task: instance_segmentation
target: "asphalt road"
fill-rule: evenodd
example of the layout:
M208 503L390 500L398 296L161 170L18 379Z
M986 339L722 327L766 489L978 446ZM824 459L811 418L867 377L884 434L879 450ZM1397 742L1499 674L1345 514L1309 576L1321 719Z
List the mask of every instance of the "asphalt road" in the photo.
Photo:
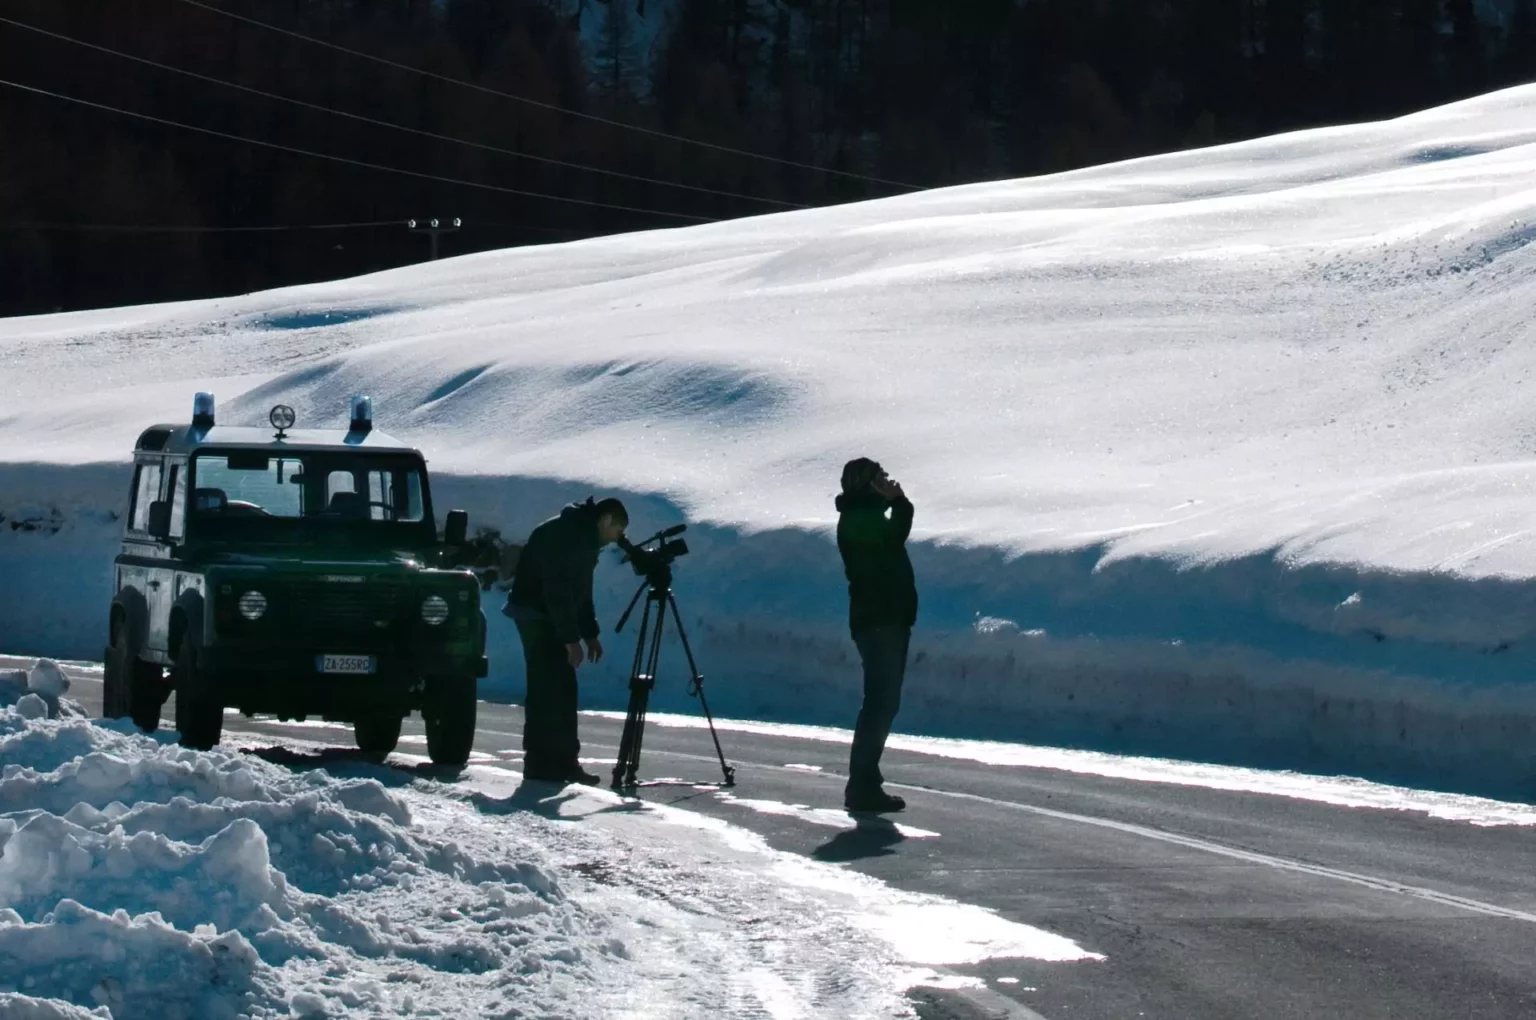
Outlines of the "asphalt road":
M841 832L792 815L765 814L691 787L647 786L641 796L727 819L761 834L776 848L843 863L903 889L944 895L1071 938L1107 961L1060 964L1006 958L956 970L986 979L989 992L965 995L914 990L924 1018L1164 1018L1168 1020L1365 1018L1536 1018L1536 830L1433 820L1417 813L1343 808L1290 798L970 762L888 750L884 766L889 785L908 798L908 810L896 820L941 834L936 838L905 839L891 826L871 821ZM737 796L830 808L840 806L846 744L726 731L721 738L738 773ZM647 729L643 774L718 781L707 732L653 725ZM492 752L520 747L521 709L482 703L477 750ZM617 753L618 721L583 716L584 756L610 759ZM311 741L327 731L226 717L231 731ZM99 710L99 674L75 671L72 696ZM421 733L414 718L405 732Z

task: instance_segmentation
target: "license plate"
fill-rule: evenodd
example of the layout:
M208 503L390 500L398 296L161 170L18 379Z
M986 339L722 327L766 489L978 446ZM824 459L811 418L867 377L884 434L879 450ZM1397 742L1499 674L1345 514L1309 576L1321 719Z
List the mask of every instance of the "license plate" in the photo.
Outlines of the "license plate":
M348 655L335 655L328 654L317 656L317 669L324 673L353 674L373 674L375 670L375 660L373 656Z

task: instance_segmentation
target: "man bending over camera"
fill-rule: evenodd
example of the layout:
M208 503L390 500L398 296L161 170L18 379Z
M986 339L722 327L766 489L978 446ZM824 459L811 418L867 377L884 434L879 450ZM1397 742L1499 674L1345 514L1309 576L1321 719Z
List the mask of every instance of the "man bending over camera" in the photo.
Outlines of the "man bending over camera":
M629 517L621 501L611 498L596 502L590 497L585 503L572 504L534 529L522 551L504 614L515 621L524 650L527 676L524 734L524 777L530 780L598 784L598 777L580 768L577 726L577 669L585 660L596 664L603 656L592 596L592 579L601 548L623 538Z

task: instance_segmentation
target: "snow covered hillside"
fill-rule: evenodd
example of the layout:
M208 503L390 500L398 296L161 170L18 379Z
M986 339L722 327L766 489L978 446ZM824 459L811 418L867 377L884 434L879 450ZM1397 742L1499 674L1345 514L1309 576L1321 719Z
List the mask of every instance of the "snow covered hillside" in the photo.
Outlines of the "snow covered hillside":
M1529 525L1536 480L1535 356L1527 312L1536 294L1536 87L1512 90L1390 122L1315 131L1042 178L970 186L839 208L468 257L352 280L232 299L0 321L0 513L23 528L0 536L0 570L17 579L0 598L0 648L95 656L103 640L106 560L126 486L124 455L144 424L185 417L195 389L216 391L224 421L261 422L272 403L293 403L303 424L342 422L349 393L372 393L381 423L423 446L439 476L438 498L515 537L569 496L600 487L637 500L637 533L688 518L696 551L679 573L684 609L697 618L722 710L814 722L846 717L857 695L837 563L826 537L840 463L858 453L879 457L915 498L925 611L903 725L956 734L1063 741L1382 774L1485 789L1532 779L1535 532ZM520 665L510 627L496 632L495 684L515 696ZM622 606L630 579L604 567L604 622ZM586 687L598 704L620 699L617 663Z

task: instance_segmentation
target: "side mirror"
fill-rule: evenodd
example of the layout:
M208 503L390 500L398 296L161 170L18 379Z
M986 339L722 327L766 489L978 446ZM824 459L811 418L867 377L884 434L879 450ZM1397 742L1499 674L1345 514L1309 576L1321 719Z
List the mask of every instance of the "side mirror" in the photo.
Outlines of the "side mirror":
M468 516L465 510L456 509L449 511L445 518L443 538L444 544L448 546L464 546L467 542Z
M171 505L166 501L158 500L151 503L149 509L147 530L152 537L161 540L168 539L170 531Z

